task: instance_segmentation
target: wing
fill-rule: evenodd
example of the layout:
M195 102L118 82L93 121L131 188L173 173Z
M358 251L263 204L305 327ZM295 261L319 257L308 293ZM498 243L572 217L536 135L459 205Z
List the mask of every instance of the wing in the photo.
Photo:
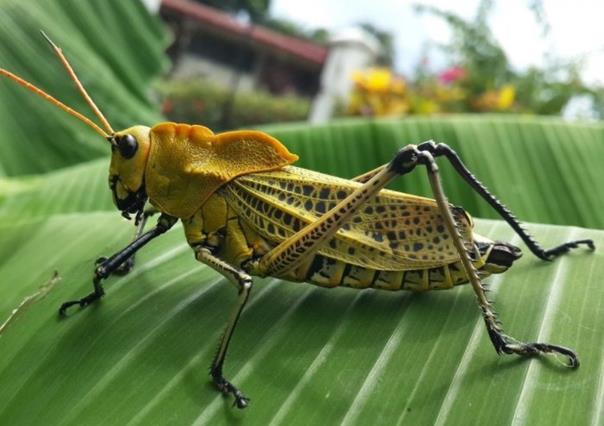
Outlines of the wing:
M319 248L319 254L361 267L397 271L429 268L458 261L459 258L434 200L389 190L383 190L372 199L338 231L335 237L328 241ZM290 166L282 170L241 176L228 183L221 190L228 203L247 224L269 242L278 244L318 218L359 187L360 183ZM472 220L462 209L453 207L454 215L466 242L472 240Z

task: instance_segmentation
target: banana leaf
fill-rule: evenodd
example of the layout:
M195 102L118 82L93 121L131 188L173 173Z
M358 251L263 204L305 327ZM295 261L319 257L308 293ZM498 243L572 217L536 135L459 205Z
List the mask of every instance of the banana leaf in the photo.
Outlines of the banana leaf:
M108 182L109 158L104 158L76 165L42 175L0 179L0 219L5 223L15 223L55 214L64 213L103 211L115 211L111 198Z
M547 265L528 255L504 275L489 280L506 331L519 338L564 344L577 350L583 365L576 372L567 369L555 358L532 360L495 356L468 286L445 292L418 294L319 288L269 279L259 280L236 335L224 372L252 398L252 405L243 413L215 391L206 372L236 292L220 276L195 261L178 228L150 244L138 257L135 269L127 276L108 279L106 299L61 321L56 314L59 303L89 293L94 260L126 245L133 228L113 211L107 184L107 150L91 130L11 83L0 82L0 175L11 176L0 183L0 424L316 424L467 424L469 417L475 423L600 424L604 421L604 343L601 275L604 268L601 254L581 250ZM524 219L601 228L601 124L570 124L555 120L518 117L467 117L372 121L348 120L325 126L273 126L269 130L302 156L301 165L351 178L389 160L400 146L433 138L455 147L473 171ZM148 95L149 81L164 67L165 34L156 19L149 16L139 2L59 0L55 2L0 0L0 66L14 71L83 112L88 110L37 31L43 29L64 49L87 88L116 129L162 120ZM546 225L528 225L546 247L567 239L594 238L601 247L604 231ZM445 165L441 166L450 198L479 217L492 214ZM478 220L478 230L491 238L520 242L503 222ZM425 176L419 171L397 183L399 189L427 194Z
M115 252L127 242L133 229L116 213L96 212L54 215L0 228L0 325L10 319L0 335L0 424L233 424L467 424L470 418L477 424L601 424L604 419L604 328L604 288L599 281L604 271L603 253L579 250L548 264L527 254L505 274L493 277L488 281L504 327L512 336L529 341L547 341L576 348L583 364L577 371L566 368L558 358L528 359L496 355L486 333L470 287L422 294L361 291L340 288L331 290L270 279L257 280L252 298L233 340L225 372L253 401L244 412L231 407L232 401L216 392L207 371L229 309L237 297L232 286L210 269L195 262L180 229L174 229L142 251L131 274L106 281L107 296L100 302L60 320L56 311L61 302L89 293L94 259ZM565 240L589 237L604 245L604 231L532 224L528 227L547 247ZM477 229L488 237L520 243L503 222L479 220Z
M320 126L292 125L276 125L263 128L281 140L300 155L301 166L345 177L354 177L391 160L396 151L407 144L416 144L430 139L447 144L454 148L468 167L491 191L520 217L528 221L604 229L604 185L604 169L601 164L604 157L604 123L573 123L550 117L531 117L504 115L461 115L438 117L379 120L345 120ZM451 201L463 207L478 217L498 218L491 208L459 178L451 167L442 158L441 167L445 189ZM417 171L403 179L399 179L393 187L404 192L431 196L425 173Z

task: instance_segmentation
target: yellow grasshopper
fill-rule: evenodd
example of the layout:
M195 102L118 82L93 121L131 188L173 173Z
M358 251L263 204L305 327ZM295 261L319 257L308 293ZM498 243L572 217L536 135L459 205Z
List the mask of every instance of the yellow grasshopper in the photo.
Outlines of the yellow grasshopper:
M113 273L126 272L132 267L135 253L151 240L167 231L180 219L188 242L197 260L213 268L232 282L238 291L238 300L229 318L209 372L220 392L233 395L235 406L245 408L250 400L223 376L223 367L230 340L252 289L252 276L269 276L327 287L347 286L360 289L366 288L420 291L449 288L469 282L475 292L491 340L497 352L530 356L546 353L566 355L570 367L579 367L577 355L571 349L547 343L524 343L504 334L480 280L488 275L506 271L521 254L520 249L506 242L492 241L473 232L472 218L464 210L448 203L442 188L435 157L446 157L464 180L488 202L513 228L538 258L550 260L583 244L594 250L593 240L571 241L546 251L529 236L512 214L473 176L450 147L430 141L402 148L388 163L351 181L291 166L299 158L287 150L278 140L260 131L235 131L218 134L203 126L166 122L150 127L139 125L115 132L86 92L61 50L45 36L84 98L104 128L11 72L0 68L0 74L16 82L82 121L104 138L112 150L109 183L115 205L127 219L135 214L137 229L134 241L111 257L99 259L94 273L93 292L80 299L64 303L59 309L62 316L73 305L84 307L101 298L104 292L101 282ZM392 180L419 167L425 168L435 199L430 199L383 189ZM156 225L145 233L145 221L154 213L161 213Z

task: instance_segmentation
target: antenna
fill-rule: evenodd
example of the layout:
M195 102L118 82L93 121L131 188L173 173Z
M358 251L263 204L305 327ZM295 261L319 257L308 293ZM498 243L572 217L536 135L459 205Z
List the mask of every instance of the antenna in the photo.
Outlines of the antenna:
M110 135L88 118L76 111L27 81L16 75L4 69L0 68L0 75L3 75L29 90L78 119L86 124L103 137L107 139Z
M72 79L77 86L78 90L95 114L99 119L107 131L111 134L115 133L107 120L88 94L78 78L70 64L67 60L62 51L45 33L44 31L40 31L42 35L50 45L58 57Z
M87 117L71 108L36 86L13 73L0 67L0 74L22 86L71 115L83 122L90 127L96 132L108 140L115 133L107 120L96 105L92 100L79 80L73 69L67 60L59 47L55 45L49 37L42 30L41 33L51 46L77 87L80 93L96 115L100 120L107 131L104 130Z

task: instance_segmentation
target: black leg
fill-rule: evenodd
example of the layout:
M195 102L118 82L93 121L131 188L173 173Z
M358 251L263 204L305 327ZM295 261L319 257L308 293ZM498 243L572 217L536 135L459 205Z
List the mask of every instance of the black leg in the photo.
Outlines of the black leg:
M241 409L246 408L249 402L249 398L245 397L240 390L224 377L223 372L223 367L230 341L243 309L249 298L252 286L252 279L248 274L236 268L216 257L212 255L209 249L202 247L197 247L195 250L197 259L201 262L211 267L226 277L236 285L238 289L238 301L232 312L210 368L210 374L217 388L224 394L231 394L234 398L234 405Z
M435 157L444 156L448 159L454 168L463 179L486 201L501 215L522 239L535 256L543 260L552 260L556 257L584 244L594 251L595 247L593 240L587 239L571 241L549 249L542 248L527 232L513 214L492 194L488 190L467 168L463 163L455 151L445 144L440 143L438 144L433 141L428 141L418 145L418 151L428 152Z
M136 228L133 238L133 242L140 238L143 234L145 226L149 218L158 212L155 208L151 207L144 210L141 214L137 216L135 224ZM135 253L134 253L115 269L111 274L123 276L130 272L134 265L135 261ZM95 269L109 261L107 257L100 257L95 262Z
M159 219L157 225L152 229L141 235L124 248L109 258L105 260L95 268L93 283L93 292L78 300L68 301L62 304L59 310L60 316L64 316L68 308L75 305L82 307L87 306L100 298L104 295L104 291L101 282L114 272L137 252L141 248L154 238L164 233L173 226L177 219L167 215L162 214Z

